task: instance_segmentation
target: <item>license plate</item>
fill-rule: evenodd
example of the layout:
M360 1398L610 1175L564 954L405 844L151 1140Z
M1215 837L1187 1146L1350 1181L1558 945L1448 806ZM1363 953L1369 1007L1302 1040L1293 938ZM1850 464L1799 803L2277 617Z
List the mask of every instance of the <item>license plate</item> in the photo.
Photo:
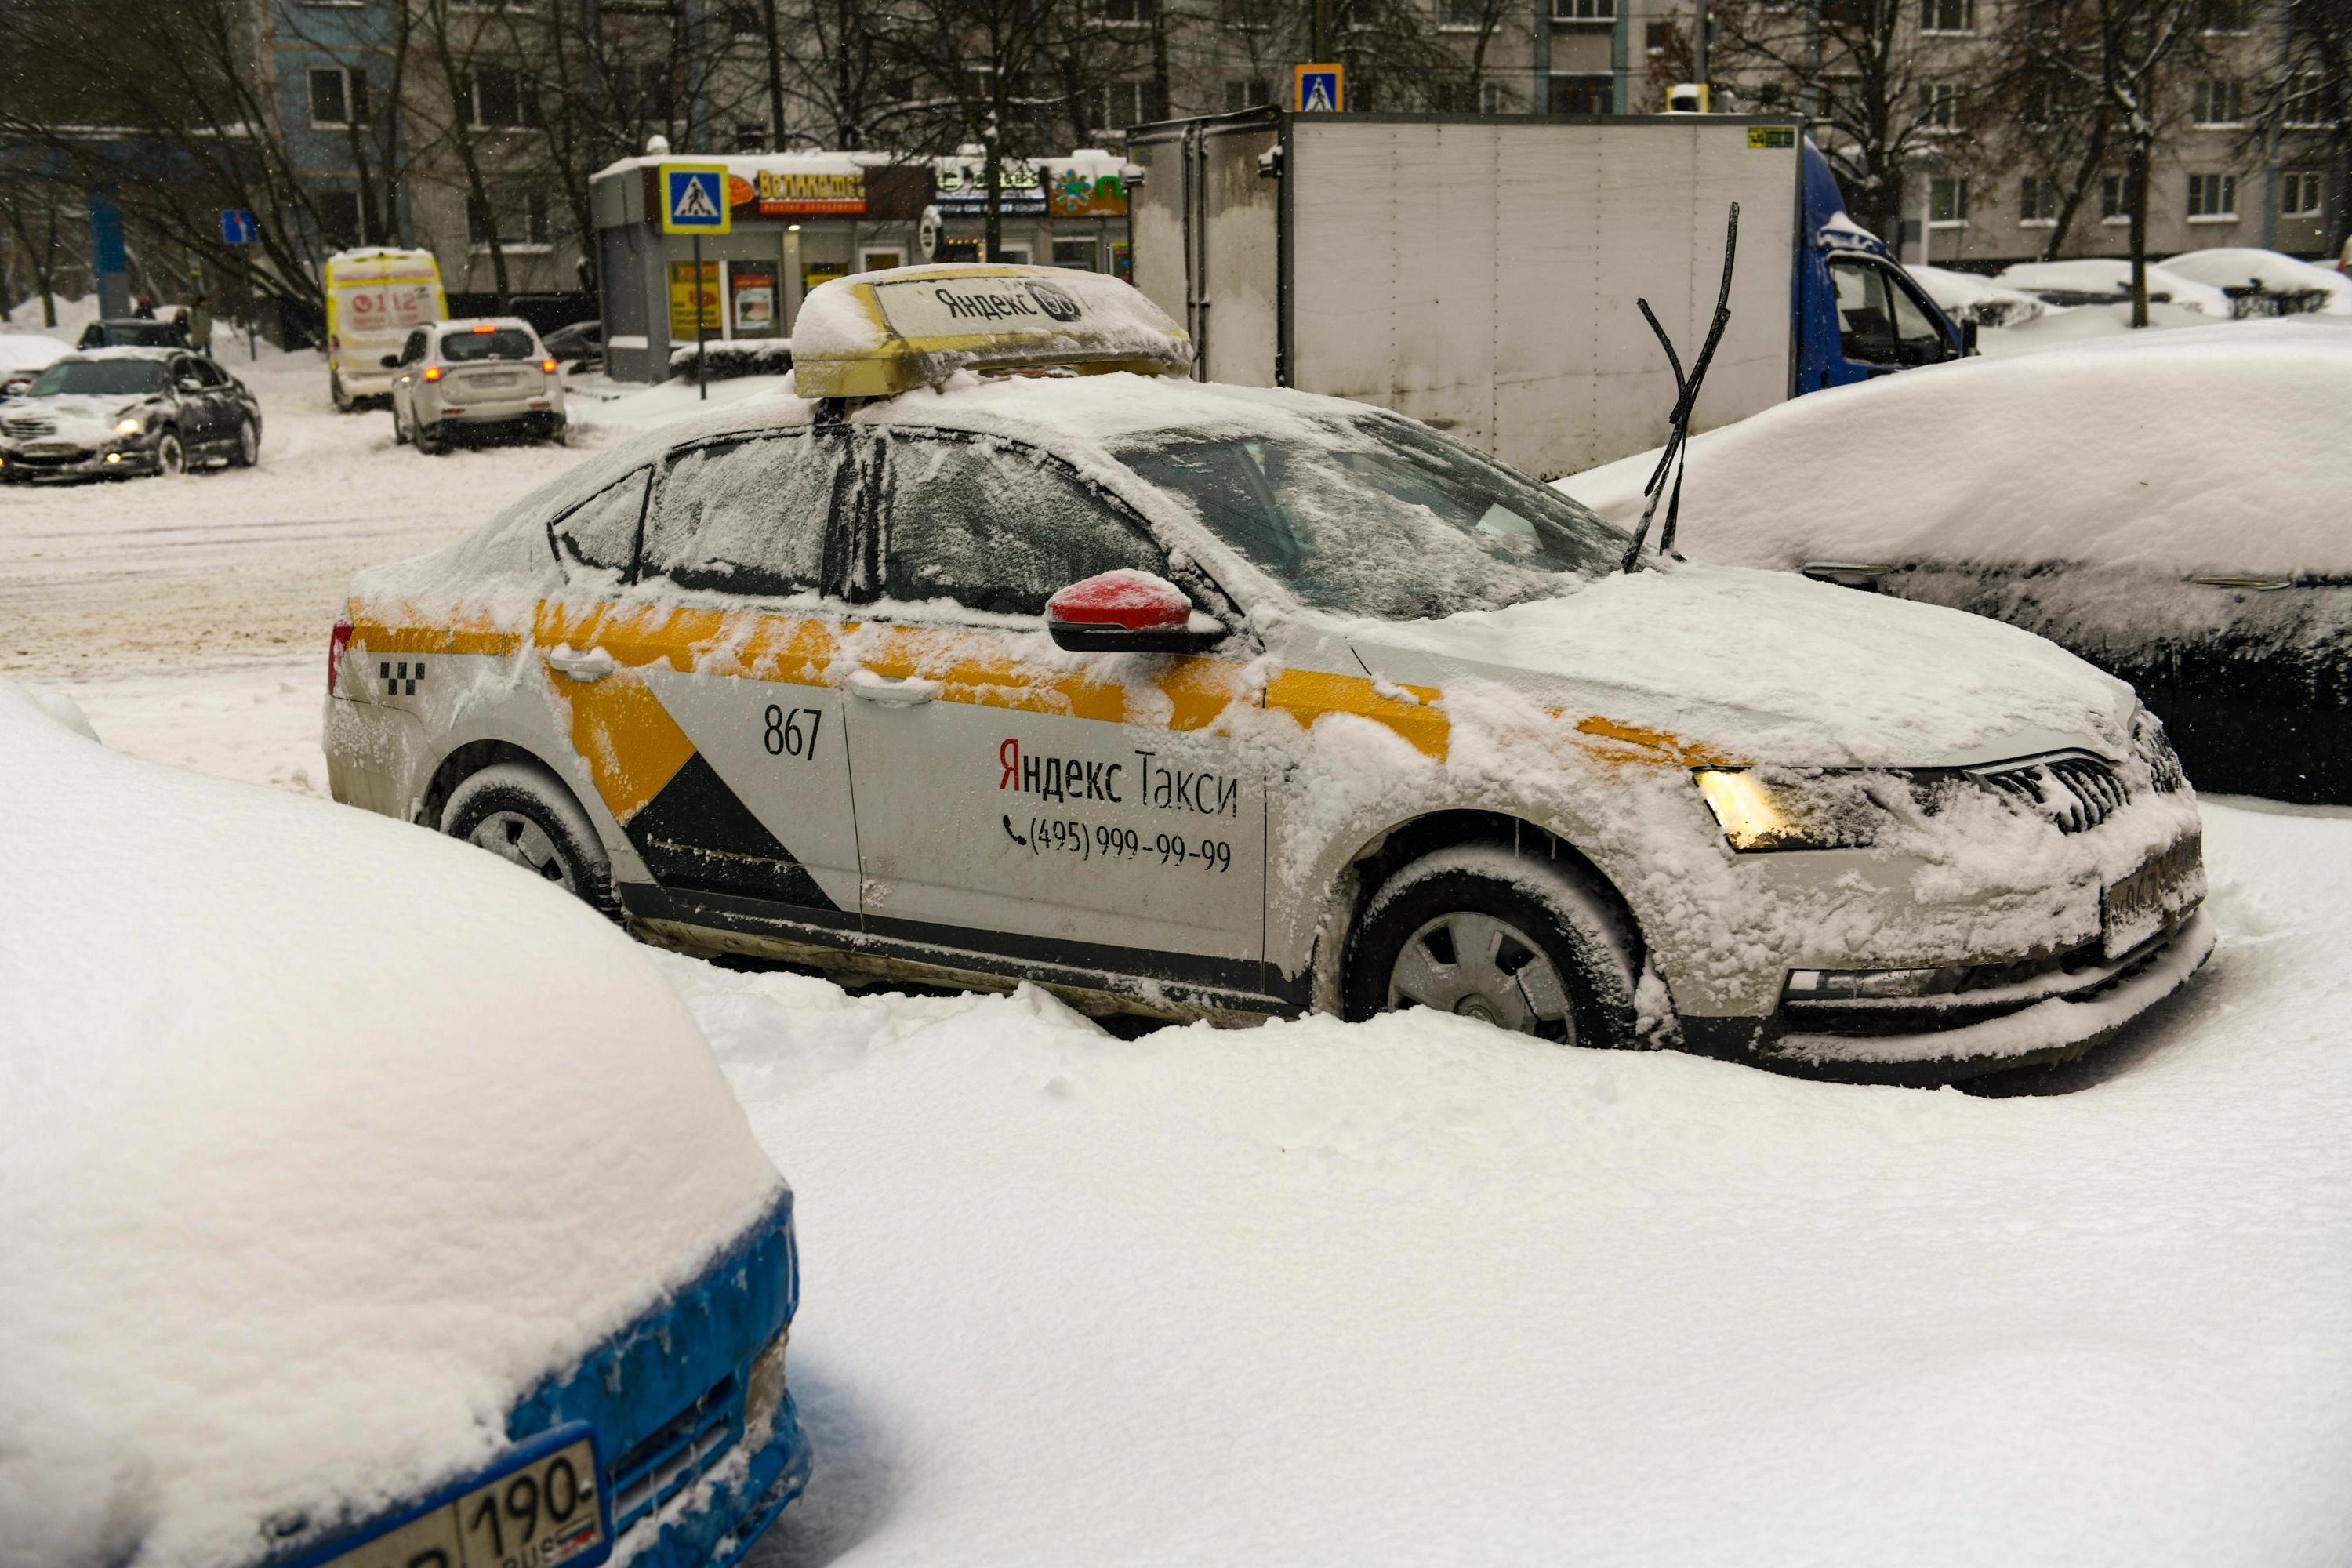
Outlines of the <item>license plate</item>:
M608 1505L603 1495L593 1439L585 1426L564 1429L526 1457L474 1479L394 1523L379 1534L318 1562L315 1568L592 1568L608 1561L612 1548Z
M40 458L77 458L83 455L83 449L70 443L41 442L30 444L24 449L26 456Z
M489 387L499 387L514 384L518 378L512 374L478 374L467 378L468 386Z
M2138 868L2106 888L2103 895L2104 952L2109 959L2119 957L2146 942L2201 899L2205 890L2200 837L2192 835L2152 857Z

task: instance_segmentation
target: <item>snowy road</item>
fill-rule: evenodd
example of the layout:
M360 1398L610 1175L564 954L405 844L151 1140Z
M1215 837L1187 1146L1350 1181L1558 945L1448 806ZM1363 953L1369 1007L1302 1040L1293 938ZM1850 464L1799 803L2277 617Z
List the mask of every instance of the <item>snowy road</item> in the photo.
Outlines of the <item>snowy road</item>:
M2352 1528L2352 816L2208 805L2219 953L2190 988L2081 1070L2014 1098L1812 1085L1686 1056L1561 1052L1428 1015L1112 1039L1045 999L854 995L799 975L750 975L656 954L711 1039L763 1142L799 1188L807 1298L793 1342L793 1382L818 1445L816 1481L754 1559L765 1568L816 1563L2341 1563ZM337 418L293 363L268 402L271 442L259 472L0 496L0 670L70 692L122 750L266 784L316 791L327 616L352 564L434 545L579 455L509 448L431 460L392 447L384 416Z

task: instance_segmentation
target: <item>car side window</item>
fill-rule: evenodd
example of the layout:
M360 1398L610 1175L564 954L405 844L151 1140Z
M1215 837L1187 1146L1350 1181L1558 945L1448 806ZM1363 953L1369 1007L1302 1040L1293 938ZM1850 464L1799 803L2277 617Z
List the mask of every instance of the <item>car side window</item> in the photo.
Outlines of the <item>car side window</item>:
M210 388L217 389L228 387L231 384L230 379L224 371L209 361L201 358L186 362L193 373Z
M1893 325L1888 305L1885 279L1877 268L1855 260L1832 260L1828 266L1835 291L1843 352L1847 359L1868 363L1895 363Z
M588 499L551 524L550 534L560 556L568 563L626 574L635 561L645 503L652 472L650 467L640 468Z
M401 357L401 363L415 363L423 359L427 334L422 329L412 332L404 343Z
M908 603L949 599L970 610L1041 616L1050 595L1076 581L1118 567L1167 574L1165 553L1125 510L1056 461L1033 449L988 438L890 431L880 510L883 595Z
M694 446L672 454L667 460L646 531L643 571L687 588L707 588L759 596L823 590L827 542L846 440L837 432L802 432Z
M1893 307L1893 320L1899 360L1907 366L1937 363L1950 353L1950 342L1905 286L1891 279L1889 291Z

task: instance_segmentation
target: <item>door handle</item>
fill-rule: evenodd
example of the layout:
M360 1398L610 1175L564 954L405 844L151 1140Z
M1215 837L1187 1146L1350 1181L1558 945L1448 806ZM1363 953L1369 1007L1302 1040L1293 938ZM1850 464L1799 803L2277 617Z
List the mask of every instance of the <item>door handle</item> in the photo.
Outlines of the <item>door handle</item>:
M1879 579L1891 574L1895 570L1892 565L1850 562L1810 561L1800 566L1801 574L1814 581L1872 592L1876 591Z
M614 658L603 647L578 648L560 646L547 654L549 663L557 670L572 679L583 682L592 682L612 673L617 667Z
M906 708L929 703L940 697L942 688L939 682L914 677L900 680L894 680L861 667L848 677L846 685L850 694L859 699L886 707Z

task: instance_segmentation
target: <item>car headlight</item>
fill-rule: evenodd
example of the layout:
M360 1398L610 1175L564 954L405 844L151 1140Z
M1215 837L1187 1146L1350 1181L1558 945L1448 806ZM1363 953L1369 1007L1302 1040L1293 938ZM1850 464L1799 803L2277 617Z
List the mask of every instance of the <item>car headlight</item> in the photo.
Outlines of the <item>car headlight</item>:
M1887 815L1864 775L1814 770L1746 768L1695 770L1694 780L1732 848L1742 851L1866 847L1873 844Z
M117 433L124 435L137 435L142 430L142 421L136 416L120 418L115 426Z

